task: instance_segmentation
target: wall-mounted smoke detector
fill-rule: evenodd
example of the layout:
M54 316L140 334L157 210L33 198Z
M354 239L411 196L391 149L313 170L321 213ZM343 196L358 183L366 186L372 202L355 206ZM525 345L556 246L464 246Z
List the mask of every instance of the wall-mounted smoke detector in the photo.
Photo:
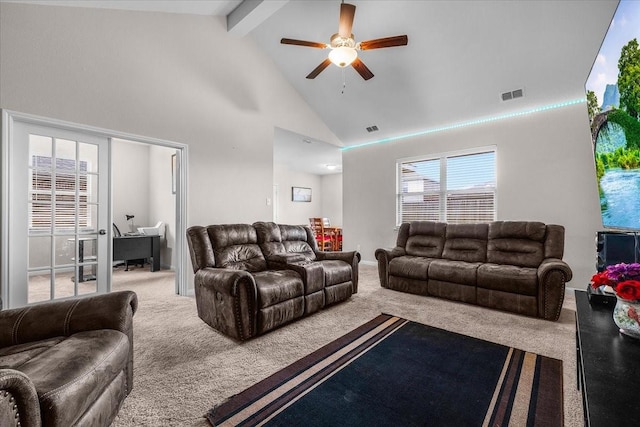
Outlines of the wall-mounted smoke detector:
M369 133L374 132L379 130L377 126L375 125L371 126L366 128L366 129Z
M518 98L523 97L523 89L517 89L515 90L506 92L501 94L501 97L502 101L506 101Z

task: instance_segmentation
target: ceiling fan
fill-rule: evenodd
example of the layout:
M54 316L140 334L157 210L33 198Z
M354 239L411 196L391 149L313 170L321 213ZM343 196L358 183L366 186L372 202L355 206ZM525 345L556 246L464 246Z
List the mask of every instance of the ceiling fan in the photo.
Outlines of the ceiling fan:
M342 68L346 67L350 65L361 75L364 80L370 80L374 75L362 61L358 57L358 51L408 45L408 35L395 36L364 41L356 43L354 36L351 32L355 13L356 6L342 2L340 8L339 29L338 33L332 35L329 44L284 38L281 39L281 43L285 44L325 49L330 48L331 50L327 58L310 73L306 78L313 79L332 63Z

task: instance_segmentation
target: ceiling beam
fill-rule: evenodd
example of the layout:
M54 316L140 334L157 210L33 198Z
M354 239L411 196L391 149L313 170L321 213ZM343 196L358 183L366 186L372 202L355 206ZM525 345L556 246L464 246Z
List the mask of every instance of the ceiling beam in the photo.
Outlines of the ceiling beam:
M227 32L242 37L249 33L287 3L290 0L243 0L232 12L228 14L226 18L227 24Z

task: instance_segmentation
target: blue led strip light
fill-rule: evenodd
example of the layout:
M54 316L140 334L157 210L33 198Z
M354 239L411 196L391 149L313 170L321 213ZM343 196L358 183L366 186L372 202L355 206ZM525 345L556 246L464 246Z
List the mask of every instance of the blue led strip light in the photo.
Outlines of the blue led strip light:
M342 147L341 150L344 151L378 144L382 144L409 138L459 128L492 122L515 117L523 116L540 112L564 107L586 102L586 98L572 100L543 106L523 111L494 116L486 118L473 120L426 130L404 135L396 136L350 146Z

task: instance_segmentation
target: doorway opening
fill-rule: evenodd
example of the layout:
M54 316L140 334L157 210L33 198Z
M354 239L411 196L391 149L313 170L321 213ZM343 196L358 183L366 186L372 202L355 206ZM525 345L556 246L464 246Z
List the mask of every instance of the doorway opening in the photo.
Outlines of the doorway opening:
M160 270L161 265L169 272L174 294L187 295L186 256L186 202L188 147L182 144L4 110L2 114L2 141L0 161L3 172L2 184L0 243L0 296L4 308L12 308L48 300L70 298L83 294L104 293L112 290L114 260L128 263L151 258L152 270ZM136 257L115 247L120 228L131 237L121 242L163 240L149 249L149 255ZM43 277L43 297L30 298L30 284L38 275ZM140 155L133 165L115 165L114 159L132 160L135 151ZM146 180L130 175L141 170L147 173ZM131 200L146 200L143 205L132 205ZM115 183L125 182L121 189L115 188ZM65 290L69 287L66 281L72 284L73 292ZM126 210L124 222L119 217Z
M173 291L175 281L176 231L176 166L177 152L175 148L116 138L111 138L112 191L113 249L112 290L135 290L144 283L153 282L156 288L169 286Z

